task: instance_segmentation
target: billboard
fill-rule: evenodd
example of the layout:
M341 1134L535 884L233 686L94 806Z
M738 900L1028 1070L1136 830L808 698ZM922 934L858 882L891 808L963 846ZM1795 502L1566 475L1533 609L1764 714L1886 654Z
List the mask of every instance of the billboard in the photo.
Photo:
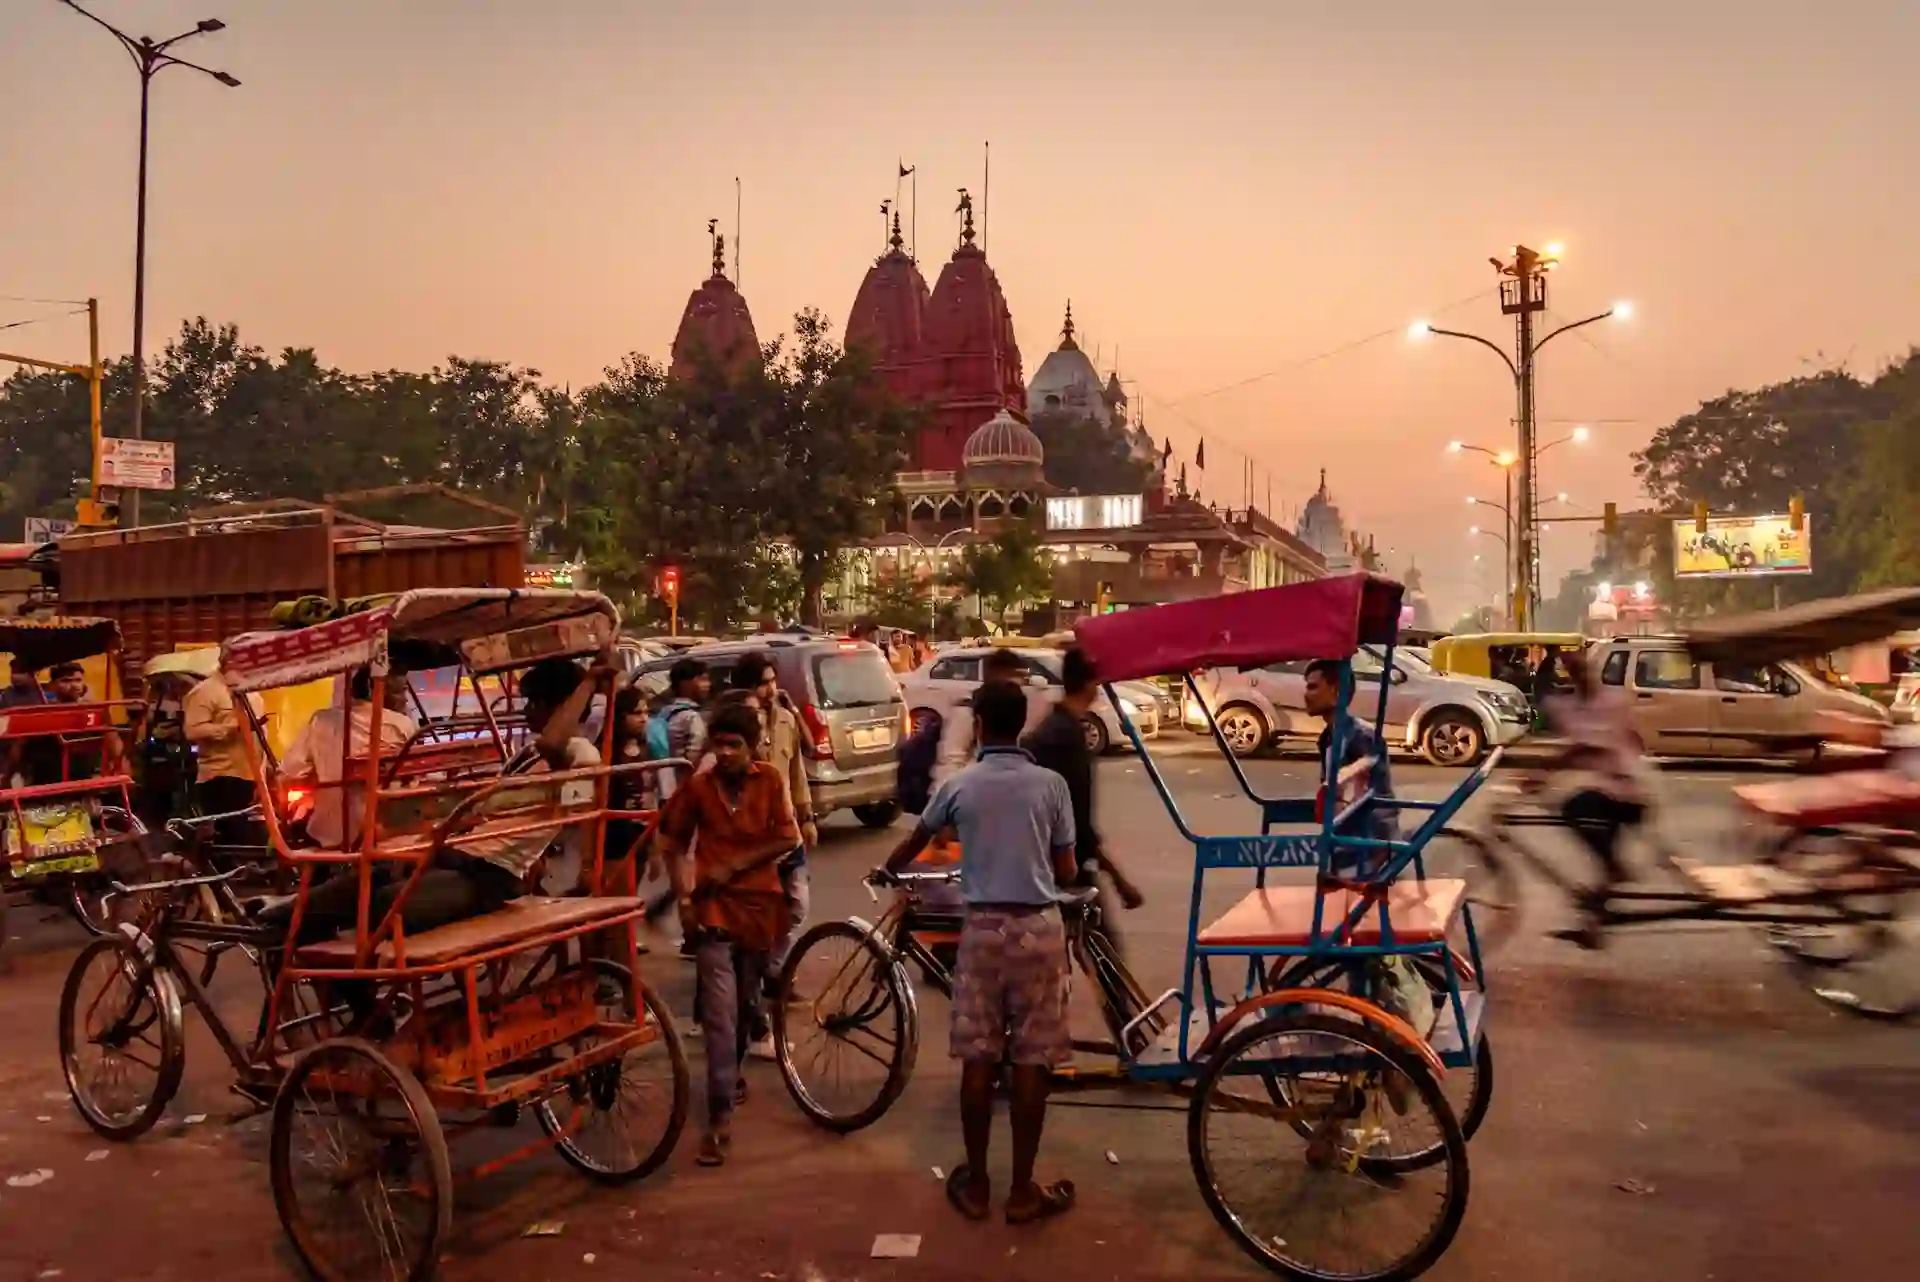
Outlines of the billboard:
M1799 534L1790 529L1790 518L1784 514L1744 517L1709 517L1706 533L1699 533L1692 519L1677 519L1673 522L1675 578L1680 580L1811 573L1810 520L1803 519Z
M127 489L170 490L175 489L175 455L173 442L103 437L100 443L99 483L103 486Z
M1056 531L1123 529L1139 526L1144 517L1144 496L1139 494L1121 495L1057 496L1047 498L1045 511L1046 529Z

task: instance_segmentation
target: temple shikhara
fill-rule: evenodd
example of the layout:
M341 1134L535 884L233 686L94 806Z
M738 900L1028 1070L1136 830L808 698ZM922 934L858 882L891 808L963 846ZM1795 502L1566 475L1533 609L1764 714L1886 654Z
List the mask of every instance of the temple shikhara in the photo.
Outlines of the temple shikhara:
M1077 617L1098 600L1124 606L1263 587L1324 575L1342 542L1319 513L1292 531L1246 500L1238 509L1201 501L1198 456L1191 488L1183 461L1175 467L1171 443L1157 447L1115 367L1103 373L1078 342L1071 303L1065 305L1059 340L1028 382L1006 292L978 239L971 196L961 191L958 240L931 287L903 238L896 208L885 250L865 271L844 322L844 345L864 352L893 395L924 410L924 424L896 481L899 500L887 532L870 541L839 595L857 602L878 578L897 574L935 583L967 543L989 538L1013 522L1038 526L1055 563L1055 593L1061 620ZM710 224L713 272L691 294L672 345L671 374L682 378L705 362L728 369L760 359L759 339L747 301L726 270L725 237ZM1036 423L1073 448L1050 467ZM1086 477L1074 474L1073 460L1090 451L1106 464ZM1307 503L1310 512L1327 503L1323 474L1321 492ZM1128 483L1112 492L1116 467Z

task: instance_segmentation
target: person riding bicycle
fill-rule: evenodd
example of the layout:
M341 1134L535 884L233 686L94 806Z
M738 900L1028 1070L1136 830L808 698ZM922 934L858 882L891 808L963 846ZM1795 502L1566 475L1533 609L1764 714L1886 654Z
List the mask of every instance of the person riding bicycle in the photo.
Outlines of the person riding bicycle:
M1638 825L1645 815L1646 793L1641 777L1643 746L1633 728L1623 690L1600 683L1584 650L1568 649L1559 658L1573 689L1548 701L1549 725L1566 741L1566 746L1527 786L1540 790L1554 775L1567 790L1558 810L1578 838L1592 851L1602 868L1603 882L1582 896L1582 923L1559 934L1587 948L1598 948L1611 890L1628 878L1617 848L1622 831Z

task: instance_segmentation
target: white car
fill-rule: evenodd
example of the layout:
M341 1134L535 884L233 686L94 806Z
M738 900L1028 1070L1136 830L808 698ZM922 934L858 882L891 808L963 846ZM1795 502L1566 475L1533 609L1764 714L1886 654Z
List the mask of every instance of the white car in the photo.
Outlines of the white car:
M898 679L911 716L917 724L923 713L930 712L943 716L970 699L983 681L982 667L991 650L970 646L941 653L921 668ZM1062 653L1054 650L1027 649L1016 652L1027 667L1029 730L1043 720L1062 690ZM1128 716L1143 739L1157 738L1163 724L1178 719L1178 702L1147 682L1115 683ZM1099 755L1127 741L1115 708L1103 691L1084 724L1088 749Z
M1491 749L1518 741L1531 727L1531 708L1524 693L1503 682L1440 673L1403 649L1396 649L1387 698L1386 733L1390 744L1421 755L1437 766L1473 766ZM1304 709L1304 662L1286 662L1251 670L1215 669L1198 675L1195 684L1213 712L1229 748L1239 757L1253 756L1282 739L1314 740L1324 725ZM1365 647L1353 655L1355 692L1349 708L1370 725L1377 713L1382 665L1379 653ZM1208 734L1204 711L1189 698L1183 710L1183 725L1195 733Z

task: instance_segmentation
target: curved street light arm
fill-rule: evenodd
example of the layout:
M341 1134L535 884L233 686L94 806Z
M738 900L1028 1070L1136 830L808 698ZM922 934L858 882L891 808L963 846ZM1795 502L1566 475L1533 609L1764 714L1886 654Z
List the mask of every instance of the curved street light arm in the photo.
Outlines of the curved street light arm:
M157 58L157 69L170 65L177 65L198 71L229 87L238 87L240 83L238 79L225 72L212 69L190 61L168 54Z
M1518 380L1519 372L1511 356L1502 348L1490 341L1478 335L1431 326L1427 326L1426 333L1456 338L1476 343L1494 352L1508 368L1513 377Z
M109 32L121 45L134 62L137 69L146 74L146 62L139 43L111 24L84 8L73 0L59 0L62 4Z
M1614 316L1615 309L1611 309L1584 319L1563 325L1547 334L1534 345L1532 351L1535 355L1550 341L1560 335Z

